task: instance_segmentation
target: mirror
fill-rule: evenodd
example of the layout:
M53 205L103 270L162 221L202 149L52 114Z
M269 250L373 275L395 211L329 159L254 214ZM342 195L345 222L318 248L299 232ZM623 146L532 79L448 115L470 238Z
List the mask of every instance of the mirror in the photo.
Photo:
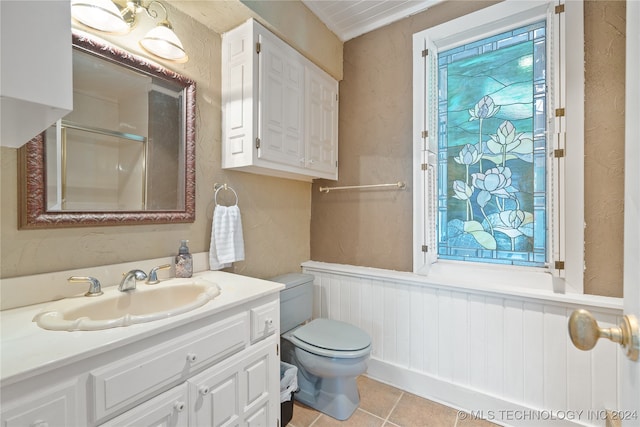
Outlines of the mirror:
M74 111L19 149L20 199L19 228L35 228L187 222L195 221L195 83L188 78L100 40L74 31L73 36L73 69Z

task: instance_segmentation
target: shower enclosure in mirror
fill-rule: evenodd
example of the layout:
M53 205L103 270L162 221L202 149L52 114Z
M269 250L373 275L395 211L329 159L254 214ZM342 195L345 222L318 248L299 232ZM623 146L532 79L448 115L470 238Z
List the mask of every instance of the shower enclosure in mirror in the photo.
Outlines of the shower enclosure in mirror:
M74 110L21 149L22 192L20 223L22 228L141 223L187 222L195 220L195 84L188 78L94 38L74 32L73 70Z

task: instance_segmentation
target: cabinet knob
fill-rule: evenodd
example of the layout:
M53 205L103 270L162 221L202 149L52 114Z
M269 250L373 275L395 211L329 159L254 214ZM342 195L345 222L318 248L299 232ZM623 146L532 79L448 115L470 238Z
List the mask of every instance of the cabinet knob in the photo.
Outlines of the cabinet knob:
M49 427L49 425L46 421L40 419L33 421L30 425L30 427Z
M178 401L174 403L174 410L178 412L182 412L183 411L185 407L185 403L180 401Z
M189 353L187 356L187 361L191 363L193 363L197 361L197 355L192 353Z
M273 323L273 319L269 318L268 317L265 321L266 326L272 326L274 322Z
M199 389L199 393L203 396L209 394L210 390L208 386L201 386Z

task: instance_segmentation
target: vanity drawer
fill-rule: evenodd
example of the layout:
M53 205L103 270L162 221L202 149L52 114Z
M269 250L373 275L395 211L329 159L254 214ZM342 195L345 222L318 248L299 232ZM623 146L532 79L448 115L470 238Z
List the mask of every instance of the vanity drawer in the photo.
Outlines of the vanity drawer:
M194 373L246 348L247 343L248 318L246 313L241 313L184 336L169 343L156 346L135 354L122 360L90 372L90 387L93 392L93 413L94 421L98 421L126 406L147 399L166 386L186 379Z
M149 400L100 426L101 427L142 427L173 426L188 426L188 391L187 384L184 383Z
M250 309L251 325L251 341L252 343L262 339L272 334L277 330L280 318L279 313L279 300Z

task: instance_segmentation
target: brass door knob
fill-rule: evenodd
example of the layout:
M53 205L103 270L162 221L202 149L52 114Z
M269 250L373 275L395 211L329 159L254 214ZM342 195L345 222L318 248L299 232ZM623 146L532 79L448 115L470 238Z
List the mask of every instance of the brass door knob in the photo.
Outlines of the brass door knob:
M578 349L587 351L592 349L599 338L606 338L621 345L626 350L626 354L628 358L634 361L638 360L640 349L640 336L637 317L630 315L623 316L622 322L618 327L606 328L600 328L597 322L591 313L584 309L580 309L573 312L570 316L568 326L569 330L569 334L573 343Z

